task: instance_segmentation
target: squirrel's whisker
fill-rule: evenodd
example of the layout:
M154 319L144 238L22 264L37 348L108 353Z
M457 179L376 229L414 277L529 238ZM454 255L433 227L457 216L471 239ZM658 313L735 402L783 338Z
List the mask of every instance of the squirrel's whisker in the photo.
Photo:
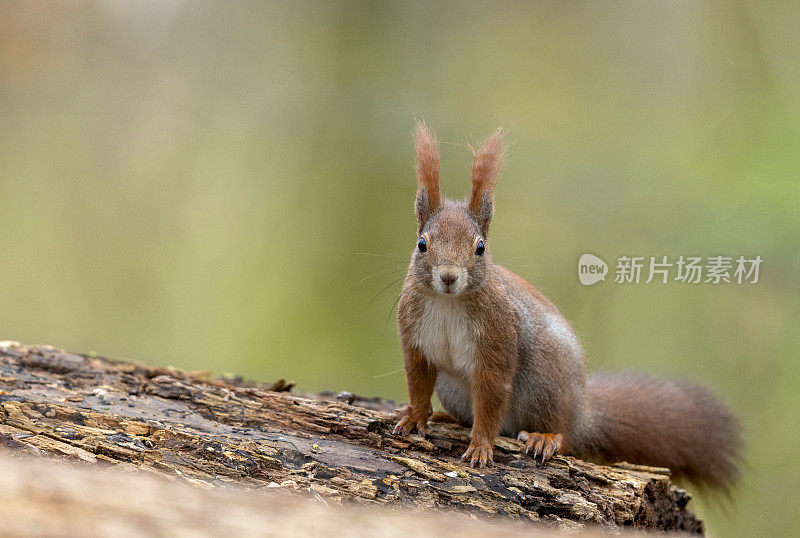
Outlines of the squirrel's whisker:
M393 272L397 270L396 268L389 268L391 269L386 269L364 277L360 279L354 283L343 289L347 290L353 288L370 279L375 277L389 272Z
M365 311L373 303L376 298L387 290L392 286L403 280L404 280L405 276L401 276L388 284L374 295L365 307Z
M400 373L404 371L404 368L400 368L389 372L374 375L371 377L376 378L385 377L391 375L396 375L394 374Z
M388 329L389 322L392 316L392 314L399 301L402 295L398 295L398 296L395 300L387 316L384 328L382 334L385 334L387 327Z

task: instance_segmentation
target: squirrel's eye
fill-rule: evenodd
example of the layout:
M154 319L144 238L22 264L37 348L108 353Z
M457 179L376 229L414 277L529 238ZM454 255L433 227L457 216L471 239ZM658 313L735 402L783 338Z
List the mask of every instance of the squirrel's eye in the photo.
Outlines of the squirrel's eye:
M479 256L483 255L485 250L485 246L483 241L482 240L477 243L475 254Z
M417 245L420 252L425 252L427 249L427 245L426 241L424 237L421 237L419 240L418 245Z

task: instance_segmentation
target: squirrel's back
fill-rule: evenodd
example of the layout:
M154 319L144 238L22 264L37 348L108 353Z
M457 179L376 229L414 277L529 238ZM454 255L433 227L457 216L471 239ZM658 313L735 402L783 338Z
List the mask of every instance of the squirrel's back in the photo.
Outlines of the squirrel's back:
M571 327L552 303L535 287L505 268L493 265L509 286L508 295L523 297L525 302L534 305L524 309L545 334L531 342L536 346L544 345L551 349L535 362L527 365L528 370L541 377L542 364L552 368L546 356L559 356L560 388L568 393L580 390L582 399L568 419L570 426L564 452L583 458L606 463L621 461L638 464L670 468L673 476L683 478L698 485L727 489L737 481L740 466L741 430L738 420L708 389L684 380L663 380L640 374L627 373L590 375L583 386L583 352ZM527 382L528 390L538 390L534 384ZM531 321L524 321L519 324L523 327Z

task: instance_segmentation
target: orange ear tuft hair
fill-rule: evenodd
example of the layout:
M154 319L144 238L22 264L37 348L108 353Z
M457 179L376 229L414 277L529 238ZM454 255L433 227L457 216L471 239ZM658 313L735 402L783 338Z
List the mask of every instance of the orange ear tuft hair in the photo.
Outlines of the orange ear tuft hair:
M473 150L474 157L472 167L472 189L468 204L471 211L476 215L482 215L488 211L491 219L491 201L494 189L497 183L506 153L505 146L503 142L504 134L502 127L500 127L484 141L478 150ZM488 200L484 201L485 195L488 195ZM490 207L485 207L487 202Z
M441 203L439 184L439 152L438 141L432 130L423 121L417 121L414 137L416 155L415 156L415 170L418 184L416 209L421 230L430 215L440 207Z
M438 141L432 130L423 122L419 121L417 124L414 137L416 154L415 161L415 170L419 188L425 188L427 192L428 203L431 211L435 210L440 204L439 177L439 152Z

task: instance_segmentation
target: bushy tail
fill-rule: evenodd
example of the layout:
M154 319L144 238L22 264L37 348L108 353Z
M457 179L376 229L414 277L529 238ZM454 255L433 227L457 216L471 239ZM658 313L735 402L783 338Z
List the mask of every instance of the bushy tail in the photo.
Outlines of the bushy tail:
M670 468L674 477L682 477L699 486L708 486L728 490L738 480L741 444L740 425L735 416L707 389L684 381L664 381L636 374L604 374L590 377L587 382L587 394L591 435L583 443L586 457L609 462L624 461L637 464Z

